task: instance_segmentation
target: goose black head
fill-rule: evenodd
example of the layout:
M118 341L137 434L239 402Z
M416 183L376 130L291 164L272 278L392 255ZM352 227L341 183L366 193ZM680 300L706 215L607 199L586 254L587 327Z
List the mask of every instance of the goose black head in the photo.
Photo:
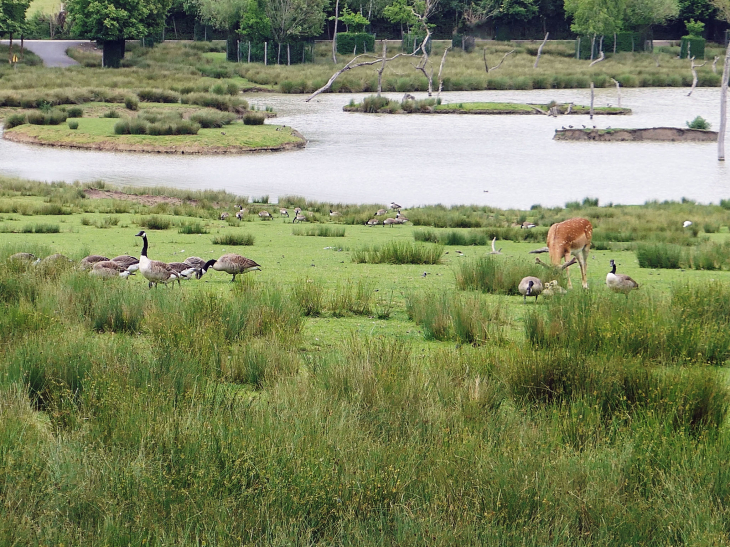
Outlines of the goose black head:
M145 231L141 230L134 236L137 237L146 237L146 235Z
M201 269L201 275L207 272L207 270L217 262L218 261L214 259L210 259L212 260L207 261Z

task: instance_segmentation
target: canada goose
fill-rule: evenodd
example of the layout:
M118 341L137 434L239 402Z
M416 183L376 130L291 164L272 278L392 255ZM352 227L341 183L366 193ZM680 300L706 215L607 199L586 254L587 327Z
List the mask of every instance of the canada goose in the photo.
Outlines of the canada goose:
M367 221L367 223L368 226L373 226L379 224L380 221L378 219L374 218L371 219Z
M377 216L381 216L386 214L387 212L387 210L385 209L380 209L374 214Z
M551 297L560 294L565 294L568 292L564 288L560 287L557 280L553 280L546 283L542 292L543 297Z
M338 217L342 216L341 213L337 212L338 211L333 211L331 208L329 211L329 216L332 217Z
M280 208L280 216L284 216L289 217L289 214L286 208Z
M302 211L303 210L299 207L295 207L294 211L295 215L300 214Z
M297 221L300 222L307 221L307 220L306 216L300 213L298 213L292 221L292 223L297 222Z
M693 224L692 221L687 220L683 222L683 227L686 228L692 225Z
M109 261L109 258L99 255L90 255L82 259L79 266L81 270L88 270L92 268L95 263L105 261Z
M123 265L128 271L133 272L139 270L139 261L137 258L127 255L120 255L110 260L116 263Z
M395 224L398 223L396 219L394 218L387 218L383 220L383 226L390 225L391 227Z
M172 262L167 264L178 274L178 284L180 284L181 279L186 280L193 279L194 277L198 279L201 278L200 269L190 265L184 262Z
M523 301L526 302L526 296L535 296L537 303L537 298L543 291L543 285L540 279L533 276L529 276L522 279L518 287L519 292L523 295Z
M397 210L401 209L401 205L398 204L394 202L391 202L390 207L393 210Z
M167 264L163 262L150 260L147 256L148 244L146 233L143 230L134 236L143 238L143 247L139 261L139 270L142 274L148 280L150 289L154 284L155 288L159 282L166 284L178 278L178 274Z
M404 224L409 221L405 218L397 218L397 217L394 219L396 224Z
M258 216L263 220L271 220L272 217L271 216L269 212L265 210L258 212Z
M59 253L54 254L50 255L41 260L37 259L33 264L40 267L51 265L62 264L66 265L74 263L71 259L64 255Z
M241 206L240 205L236 205L239 207L239 211L237 212L236 213L236 218L240 221L242 220L244 215L247 214L248 211Z
M206 261L199 257L193 256L192 256L185 259L183 262L191 267L199 268L203 268L206 262Z
M7 258L10 260L35 261L37 258L34 254L30 253L20 252L14 254Z
M235 281L236 275L255 270L260 270L261 268L259 264L252 260L237 254L230 253L222 256L211 265L214 270L218 271L222 271L233 275L231 282Z
M227 212L222 212L220 216L220 220L225 220L229 217L229 213Z
M409 221L410 220L403 215L399 211L396 216L396 219L399 220L400 223L404 223Z
M121 277L127 279L130 275L134 275L134 272L128 270L122 265L113 261L105 260L107 261L100 261L93 264L89 272L89 275L105 278Z
M536 224L526 221L522 223L520 227L523 229L530 229L536 227Z
M615 292L619 292L625 294L628 298L628 293L632 290L639 288L639 284L626 274L616 274L616 266L615 261L611 258L610 263L612 270L606 275L606 283L609 288L610 289Z

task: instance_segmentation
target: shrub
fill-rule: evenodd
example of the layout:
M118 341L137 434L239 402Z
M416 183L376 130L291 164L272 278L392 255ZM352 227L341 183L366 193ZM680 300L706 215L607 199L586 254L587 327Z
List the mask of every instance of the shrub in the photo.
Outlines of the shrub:
M361 263L380 264L384 263L391 264L436 264L440 263L444 250L443 246L426 244L404 242L400 241L391 241L382 246L364 247L353 252L352 259L355 263Z
M125 96L124 101L125 107L129 110L135 111L138 110L139 106L139 101L137 97L131 96Z
M246 125L263 125L266 118L265 114L258 112L247 112L243 117L243 123Z
M222 96L206 93L191 93L182 97L182 102L186 104L194 104L223 111L231 111L238 107L246 109L248 108L248 102L237 97Z
M20 113L15 113L9 115L5 120L4 125L6 130L23 124L28 123L26 114Z
M360 32L362 33L337 33L337 53L344 55L351 55L354 51L358 54L368 52L373 53L375 46L375 37L371 34Z
M330 237L345 237L345 228L327 225L314 225L309 225L311 226L293 228L292 233L296 236L307 236Z
M144 102L167 103L179 103L181 98L180 94L174 91L158 89L142 89L137 94L140 100Z
M236 118L235 114L224 112L199 112L191 115L190 120L198 124L203 128L220 128L233 122Z
M155 215L151 215L153 216L142 217L139 222L139 227L144 227L155 230L164 230L168 229L172 225L172 221L168 218L162 217Z
M544 281L556 278L558 272L554 273L542 266L522 260L506 260L488 256L472 261L461 262L456 273L456 287L461 290L477 290L490 293L514 295L519 294L518 287L521 280L527 276L536 276Z
M72 106L72 107L67 108L66 113L69 118L79 118L83 117L84 110L80 107L76 106Z
M227 234L213 237L211 241L213 245L240 246L250 246L254 245L255 237L251 234Z
M39 223L37 224L29 224L24 226L21 231L23 233L48 234L46 233L60 233L60 226L56 224L45 224Z
M69 129L74 130L78 129L79 126L79 122L74 120L70 120L69 119L68 124Z
M104 118L120 118L120 116L119 112L113 109L106 112L101 116Z
M324 296L324 289L322 283L308 279L301 279L293 286L293 295L294 299L302 309L304 315L315 317L321 315L323 310Z
M205 234L209 233L207 229L199 222L193 222L184 224L179 228L178 232L181 234L185 234L189 235L194 234Z
M123 135L131 133L130 129L130 125L131 121L128 117L117 122L114 126L114 133L118 135Z
M681 245L662 243L640 243L637 249L636 254L640 268L651 268L674 269L679 268L683 257L683 251Z
M711 126L710 122L709 122L700 116L697 116L694 120L686 122L687 127L691 129L704 130L710 130Z

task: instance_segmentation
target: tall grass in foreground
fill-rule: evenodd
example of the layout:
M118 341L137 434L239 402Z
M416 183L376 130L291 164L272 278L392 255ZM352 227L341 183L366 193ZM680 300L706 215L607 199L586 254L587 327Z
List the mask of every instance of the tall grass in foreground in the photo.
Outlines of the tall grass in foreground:
M525 319L526 334L532 346L545 348L569 348L575 352L586 353L604 351L636 356L665 363L688 362L722 364L730 357L730 317L723 304L730 296L730 287L720 282L711 282L703 285L678 285L673 287L671 297L667 298L636 292L628 298L603 291L571 291L562 298L553 300L540 310L532 310Z
M521 280L527 276L535 276L545 281L561 277L542 266L522 260L511 260L489 256L474 260L461 262L456 272L456 287L461 290L477 290L489 293L513 295L519 294L518 287Z
M366 246L352 252L352 262L359 263L382 264L439 264L444 252L443 246L439 245L422 244L398 241L391 241L381 246Z

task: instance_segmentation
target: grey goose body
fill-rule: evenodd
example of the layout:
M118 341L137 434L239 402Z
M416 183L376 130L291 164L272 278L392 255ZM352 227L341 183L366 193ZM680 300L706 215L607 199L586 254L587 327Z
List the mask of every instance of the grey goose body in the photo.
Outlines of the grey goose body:
M148 280L150 289L154 284L155 288L159 282L165 284L178 278L180 276L166 263L159 261L150 260L147 255L148 245L147 237L145 231L141 231L134 237L142 237L144 242L139 261L139 272Z
M231 282L235 281L236 275L242 274L251 271L261 269L260 265L250 259L234 253L230 253L222 256L211 265L212 268L217 271L221 271L233 275Z

